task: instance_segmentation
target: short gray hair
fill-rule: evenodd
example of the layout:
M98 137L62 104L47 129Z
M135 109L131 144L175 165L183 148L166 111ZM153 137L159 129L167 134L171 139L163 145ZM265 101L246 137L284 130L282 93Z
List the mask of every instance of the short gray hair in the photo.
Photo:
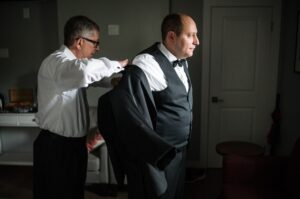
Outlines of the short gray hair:
M69 47L70 46L79 38L82 36L86 35L95 30L99 32L100 30L98 25L93 21L87 17L85 16L73 16L75 17L71 17L66 23L64 29L64 44Z

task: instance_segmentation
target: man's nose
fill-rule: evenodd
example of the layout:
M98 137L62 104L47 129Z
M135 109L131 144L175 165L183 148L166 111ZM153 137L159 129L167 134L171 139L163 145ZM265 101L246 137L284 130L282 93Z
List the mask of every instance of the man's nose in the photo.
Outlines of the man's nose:
M199 37L195 37L194 42L195 45L199 45L200 43L199 39L197 38Z

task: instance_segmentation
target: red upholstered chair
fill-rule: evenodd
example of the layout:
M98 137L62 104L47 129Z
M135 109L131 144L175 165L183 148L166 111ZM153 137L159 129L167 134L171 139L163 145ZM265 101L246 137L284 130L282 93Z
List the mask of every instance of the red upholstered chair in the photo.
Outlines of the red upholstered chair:
M290 157L270 156L258 156L254 157L234 155L226 155L223 159L223 185L221 199L300 199L300 138L296 142Z

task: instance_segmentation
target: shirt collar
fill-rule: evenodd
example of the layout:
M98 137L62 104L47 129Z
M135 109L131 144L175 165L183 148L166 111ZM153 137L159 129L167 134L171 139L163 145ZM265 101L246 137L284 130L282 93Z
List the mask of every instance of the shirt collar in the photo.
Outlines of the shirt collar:
M77 59L75 55L73 53L67 46L63 45L62 45L60 49L60 50L64 52L67 56L68 57L71 59Z
M173 61L177 60L177 58L167 49L163 43L160 43L158 46L159 49L170 62L173 63Z

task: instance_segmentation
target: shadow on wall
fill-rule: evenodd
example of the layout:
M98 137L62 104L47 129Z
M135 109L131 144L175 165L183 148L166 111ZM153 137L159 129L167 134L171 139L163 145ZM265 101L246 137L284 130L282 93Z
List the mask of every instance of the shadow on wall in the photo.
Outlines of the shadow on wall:
M16 81L15 87L20 88L24 88L24 84L26 88L33 88L36 92L37 84L37 72L29 72L31 73L24 74L20 76L17 79L17 83Z
M31 73L24 74L18 77L15 85L13 86L16 88L29 89L33 89L33 100L36 101L37 89L37 72L29 72Z

